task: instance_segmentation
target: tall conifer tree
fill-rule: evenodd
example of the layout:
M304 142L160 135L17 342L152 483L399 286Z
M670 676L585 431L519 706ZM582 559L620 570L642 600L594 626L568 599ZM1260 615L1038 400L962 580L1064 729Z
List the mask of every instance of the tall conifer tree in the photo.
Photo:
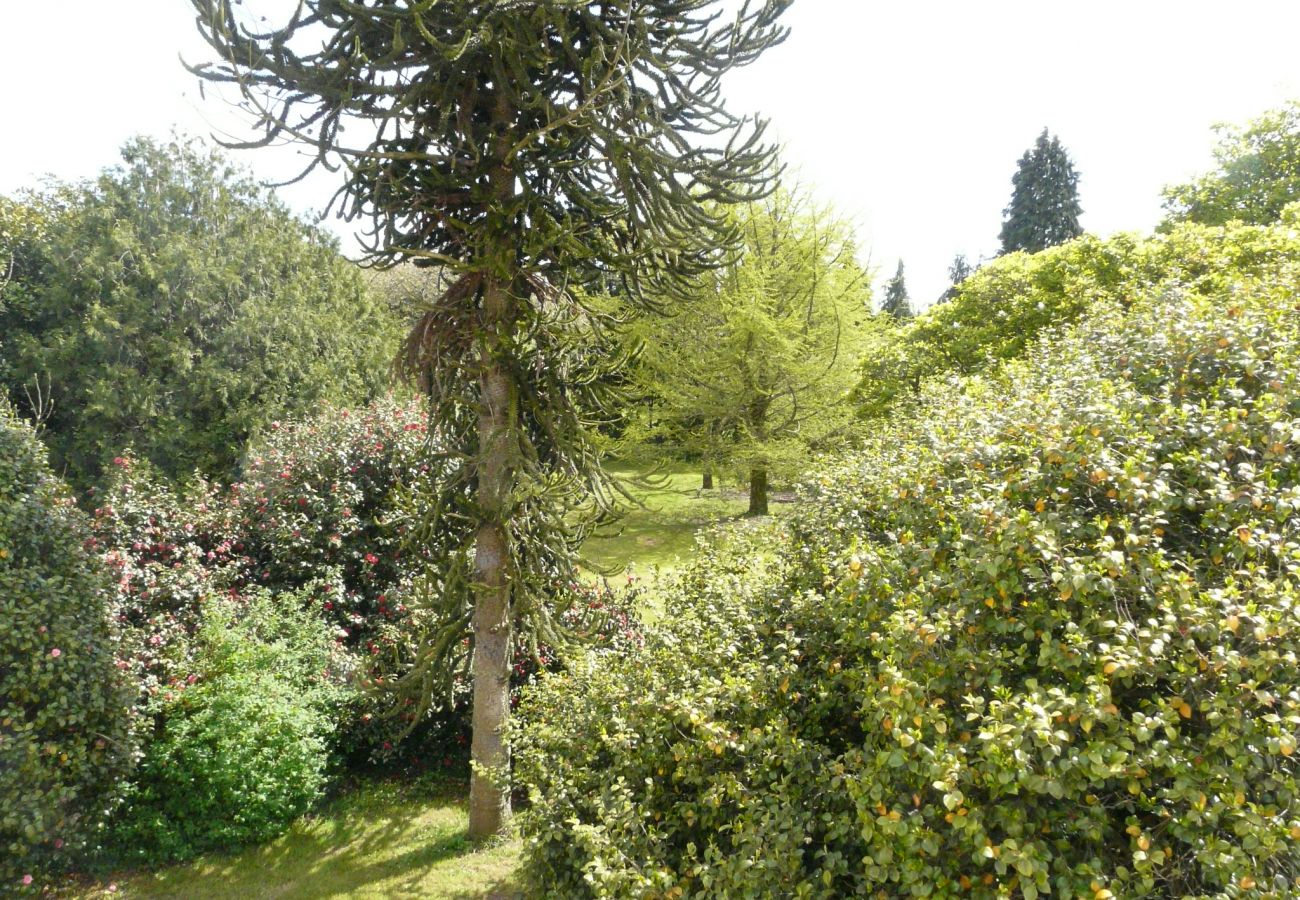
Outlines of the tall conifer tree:
M975 270L964 254L958 253L954 258L948 270L950 285L935 303L946 303L955 297L960 286Z
M886 284L885 291L881 306L881 312L898 319L911 317L914 313L911 307L905 282L904 263L900 258L895 275Z
M1002 253L1018 251L1036 252L1078 237L1083 233L1079 223L1081 211L1078 196L1079 177L1067 152L1057 136L1050 136L1045 127L1032 148L1021 157L1012 180L1013 192L1010 204L1004 211L1004 220L1000 234Z
M441 579L432 593L438 614L414 679L424 690L472 634L473 719L470 835L477 840L499 832L509 815L508 686L515 631L557 639L550 596L573 576L574 552L593 516L611 503L611 484L599 464L591 432L597 415L612 405L603 376L620 361L591 350L611 324L607 314L583 301L582 286L603 287L614 274L630 307L646 307L642 297L679 294L692 277L725 261L738 235L720 207L766 194L773 160L762 129L726 111L719 81L785 36L777 20L790 0L755 0L728 16L718 0L304 0L284 25L260 28L233 0L193 0L201 32L221 61L193 69L209 80L235 84L262 132L254 147L293 137L314 147L318 164L344 166L341 214L370 221L369 251L378 264L414 260L447 267L456 278L411 334L402 362L405 372L428 392L430 415L448 474L433 529L457 529L464 539L435 565Z

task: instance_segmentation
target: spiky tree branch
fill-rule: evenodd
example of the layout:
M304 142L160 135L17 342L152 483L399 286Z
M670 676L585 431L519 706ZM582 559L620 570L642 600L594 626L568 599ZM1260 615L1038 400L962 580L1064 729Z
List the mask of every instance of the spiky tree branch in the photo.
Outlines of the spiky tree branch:
M343 172L334 204L345 218L366 221L366 251L376 265L406 260L446 266L455 279L410 335L400 361L402 372L425 389L446 475L436 521L427 524L432 567L428 647L401 683L428 691L455 660L467 622L472 622L475 688L471 833L478 838L497 831L509 813L508 752L502 735L512 630L557 641L556 588L573 578L574 549L619 491L601 470L591 427L618 409L612 380L623 360L602 350L618 318L584 299L584 288L601 289L615 275L629 309L653 309L655 298L681 295L693 277L728 260L739 236L720 206L763 197L773 168L762 125L728 113L722 101L721 78L784 38L777 19L791 0L747 2L728 18L718 0L301 0L284 24L257 28L232 0L193 0L201 33L218 58L190 69L209 81L235 85L260 134L247 148L292 139L313 147L311 165Z

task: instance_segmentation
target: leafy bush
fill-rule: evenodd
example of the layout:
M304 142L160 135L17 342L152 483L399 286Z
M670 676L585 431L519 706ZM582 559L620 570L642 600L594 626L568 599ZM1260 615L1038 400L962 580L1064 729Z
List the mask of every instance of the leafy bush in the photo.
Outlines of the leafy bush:
M0 378L26 413L43 420L55 467L80 487L96 482L110 459L128 446L169 477L233 475L246 443L277 418L303 414L324 402L360 403L382 391L399 328L390 308L366 291L358 269L341 256L333 239L297 219L270 194L196 140L159 143L138 137L123 146L123 164L91 182L53 186L40 193L0 203L0 265L14 277L0 280Z
M1213 275L1222 286L1206 293L1134 280L1127 305L1104 304L1067 332L1048 334L1029 357L988 378L928 387L912 411L881 423L865 449L818 474L785 548L790 567L771 585L712 559L688 578L665 632L650 637L645 654L585 666L543 685L525 704L533 725L520 739L520 770L535 803L525 821L528 871L551 891L574 896L959 896L1180 897L1293 896L1300 883L1300 465L1300 312L1295 258L1279 253L1264 271L1245 266ZM1251 232L1270 247L1291 238Z
M208 597L240 598L261 589L284 594L306 589L316 592L318 613L350 657L349 672L365 691L338 713L334 746L355 761L390 761L399 756L414 764L458 765L467 745L467 684L461 681L426 714L413 695L395 696L384 690L410 671L422 637L422 591L437 588L437 573L427 574L424 541L440 539L421 531L419 541L408 540L408 530L420 528L430 482L440 474L427 449L426 415L420 404L386 397L360 409L326 408L314 417L296 422L275 423L249 453L243 480L225 488L198 480L180 491L161 480L147 463L131 457L118 457L94 518L96 542L115 577L117 613L131 639L130 659L143 687L142 702L174 687L194 672L195 635ZM573 584L566 592L575 599L563 620L570 630L596 643L635 640L640 630L632 610L635 600ZM515 681L527 681L538 666L554 666L559 649L519 647Z
M936 306L898 331L895 340L866 355L855 395L860 414L866 417L881 417L902 400L915 396L928 379L974 374L1023 355L1044 330L1069 324L1100 302L1128 303L1135 297L1172 289L1208 296L1221 296L1243 277L1272 271L1300 251L1300 240L1292 228L1249 227L1236 223L1226 228L1181 224L1165 234L1144 238L1121 234L1104 240L1091 235L1035 254L1009 253L982 267L954 289L954 300ZM1294 226L1300 219L1300 206L1288 213L1285 223Z
M259 592L244 602L211 599L204 606L187 677L153 696L151 706L158 722L114 831L113 852L125 861L154 862L184 858L209 849L228 848L274 836L310 807L324 789L331 739L338 708L347 702L348 690L341 685L340 669L345 666L309 592L285 596Z
M17 889L25 882L35 889L95 840L104 815L113 807L120 782L132 763L129 694L115 660L115 639L108 616L109 586L82 545L86 536L84 519L48 470L45 454L31 429L0 400L0 608L0 805L0 894Z
M1164 193L1169 216L1162 228L1185 220L1218 226L1233 221L1262 225L1277 222L1287 205L1300 200L1300 101L1293 101L1268 112L1242 127L1219 125L1214 128L1222 138L1214 153L1219 168L1188 183L1167 188Z

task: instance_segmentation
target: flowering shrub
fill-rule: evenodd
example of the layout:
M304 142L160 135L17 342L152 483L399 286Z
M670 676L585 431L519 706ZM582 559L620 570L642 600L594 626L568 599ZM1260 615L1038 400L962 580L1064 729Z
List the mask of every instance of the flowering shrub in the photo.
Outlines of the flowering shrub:
M86 537L84 519L48 471L45 454L30 428L0 401L0 597L0 894L8 895L26 886L34 891L97 838L99 826L113 804L132 757L129 696L115 662L114 637L108 616L109 587L82 545Z
M880 423L863 450L816 474L784 549L789 569L771 579L710 557L688 577L663 632L649 639L646 652L548 680L524 703L532 724L519 741L521 773L536 804L525 820L527 865L535 881L564 896L1287 897L1300 890L1300 328L1295 257L1278 254L1266 266L1217 272L1218 288L1183 292L1134 284L1125 307L1103 303L1067 332L1047 335L1026 361L963 385L931 385L912 411Z
M440 475L427 450L426 413L419 404L389 397L358 410L330 408L303 422L277 423L247 457L242 480L225 489L199 480L178 493L154 475L147 465L128 457L118 458L95 515L96 542L115 577L118 613L132 643L131 664L144 689L144 703L184 681L194 670L192 637L211 598L240 598L259 588L295 597L302 588L315 591L318 612L351 658L347 670L364 691L340 712L333 746L351 759L447 766L459 764L468 748L468 684L462 680L453 681L452 692L423 717L415 697L393 697L383 690L407 672L419 650L418 595L431 586L419 540L408 540L410 530L421 528L431 480ZM576 594L563 621L578 638L599 643L634 640L638 629L631 603L608 591L574 585L562 593ZM539 665L556 666L557 647L518 648L515 682L527 681Z
M156 862L184 858L209 849L229 847L274 836L310 807L323 790L334 722L349 693L337 677L340 650L322 619L312 590L278 597L261 591L242 602L214 598L204 606L193 642L189 676L156 695L152 704L158 723L114 830L113 853L123 862Z
M259 589L293 596L309 586L318 601L315 609L338 643L357 657L347 670L365 669L365 659L402 639L406 609L400 598L418 557L402 558L402 509L395 492L405 489L417 494L423 476L424 416L418 405L387 398L361 410L328 409L309 421L275 426L249 456L243 481L225 488L200 480L178 491L156 476L146 464L129 457L118 457L94 515L95 546L103 555L116 584L116 612L130 646L130 666L142 685L144 704L193 674L194 637L206 604L220 598L238 600ZM346 749L381 745L386 736L368 726L371 718L358 698L349 712L340 712L338 744Z

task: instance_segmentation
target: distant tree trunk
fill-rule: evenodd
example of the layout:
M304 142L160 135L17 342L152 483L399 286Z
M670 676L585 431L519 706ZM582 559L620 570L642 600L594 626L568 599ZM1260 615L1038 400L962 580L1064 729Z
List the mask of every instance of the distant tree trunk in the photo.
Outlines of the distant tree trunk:
M503 733L509 717L509 688L513 620L508 571L509 504L513 486L512 438L518 425L513 383L506 367L497 355L484 358L479 379L480 397L478 415L479 462L477 495L482 517L476 534L473 633L472 759L477 765L507 773L510 753ZM501 783L477 771L471 773L469 812L469 838L480 842L501 833L511 814L509 783ZM510 299L502 282L491 279L485 289L483 307L485 330L499 340L509 333ZM487 354L495 354L496 347L489 347Z
M762 466L753 466L750 472L749 505L747 516L762 516L768 514L768 473L766 468Z
M702 490L710 490L714 488L713 473L711 469L704 469L702 477Z

